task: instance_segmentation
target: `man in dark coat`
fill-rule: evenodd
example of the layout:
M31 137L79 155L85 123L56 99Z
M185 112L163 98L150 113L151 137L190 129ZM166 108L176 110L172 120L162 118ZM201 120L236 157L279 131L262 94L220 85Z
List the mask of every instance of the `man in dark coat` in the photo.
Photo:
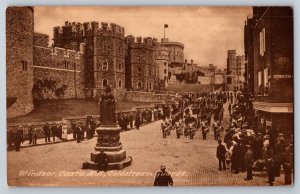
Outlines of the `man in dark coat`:
M45 142L51 142L50 137L50 128L47 122L46 125L43 127L45 139Z
M245 165L247 172L247 178L246 176L245 180L251 180L253 179L252 172L252 166L254 161L253 158L253 153L251 149L251 146L250 145L246 145L247 149L246 153L245 154Z
M98 172L101 171L105 171L105 172L107 171L108 161L107 154L103 152L105 151L101 150L97 157Z
M31 126L29 126L28 133L29 144L32 144L33 136L33 127Z
M155 176L154 185L155 186L173 186L173 180L171 176L166 170L165 164L164 166L163 163L160 167L161 171L157 172Z
M238 174L239 172L239 153L240 155L239 147L237 143L233 141L233 146L231 158L231 170L234 171L235 174Z
M77 143L80 143L82 138L81 139L82 133L82 129L79 124L76 124L76 131Z
M53 139L54 142L55 140L55 136L57 136L57 131L58 129L57 124L54 123L51 127L51 131Z
M216 157L218 158L219 162L219 169L220 171L223 170L221 169L226 170L225 159L226 149L224 145L222 144L222 140L218 140L218 144L219 144L217 147Z
M19 131L21 130L16 130L18 131L15 131L13 136L15 148L17 152L19 152L21 144L23 138L23 134Z

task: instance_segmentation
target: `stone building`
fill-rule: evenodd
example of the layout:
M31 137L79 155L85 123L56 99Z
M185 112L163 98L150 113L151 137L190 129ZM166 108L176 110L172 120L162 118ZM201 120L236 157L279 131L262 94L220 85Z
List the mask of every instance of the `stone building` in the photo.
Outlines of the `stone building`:
M248 62L247 67L247 85L248 91L254 95L254 99L253 106L256 111L260 124L261 122L263 132L267 131L275 136L279 133L284 133L286 138L290 138L294 128L293 123L293 60L293 35L293 11L291 7L253 7L253 18L246 21L244 29L245 47L245 55Z
M236 56L236 74L238 77L238 82L239 84L243 84L245 81L245 56L243 55L239 55L241 56Z
M8 118L26 114L33 110L33 99L31 90L33 85L33 40L34 18L34 11L32 7L9 7L6 11L6 84L7 106L7 116Z
M126 88L129 89L138 90L151 91L156 88L158 84L157 65L155 61L155 49L156 45L153 42L152 38L148 37L142 39L142 37L138 37L136 38L130 35L126 37L126 41L128 45L128 56L126 59Z
M241 55L242 56L237 56L236 54L236 50L228 50L227 63L227 76L226 74L227 80L226 78L227 85L227 89L230 90L234 90L241 89L244 87L243 84L245 80L244 76L245 74L245 64L246 64L245 60L245 56Z
M160 46L163 47L167 48L169 52L169 61L172 62L184 63L184 44L177 42L172 42L167 38L162 38L161 41Z
M162 46L159 43L155 50L155 62L157 63L158 71L159 82L159 86L163 87L167 87L168 85L168 80L169 80L168 76L169 56L169 52L167 48Z
M83 50L78 51L74 50L69 50L64 48L56 47L49 47L49 36L45 34L38 33L34 33L33 60L33 65L34 85L39 81L51 80L56 82L56 90L51 92L46 90L42 97L46 98L56 98L60 97L67 98L82 98L85 96L84 85L84 65ZM64 96L59 96L59 93L56 92L63 88L65 89ZM34 96L35 98L39 98L38 96Z
M84 76L86 89L92 90L93 96L109 84L114 89L119 89L121 90L125 88L125 59L127 55L127 47L124 36L124 28L113 23L109 24L103 21L99 26L99 22L95 21L90 23L86 22L82 24L74 22L65 22L65 25L61 27L54 27L54 46L60 46L67 49L70 48L77 50L84 50L84 54L85 72Z

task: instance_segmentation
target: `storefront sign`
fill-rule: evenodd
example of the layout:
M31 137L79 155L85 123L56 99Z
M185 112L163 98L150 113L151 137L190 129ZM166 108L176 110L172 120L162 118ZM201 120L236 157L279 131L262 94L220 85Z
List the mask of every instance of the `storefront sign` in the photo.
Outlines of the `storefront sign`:
M292 75L273 75L273 78L277 79L281 79L292 78Z

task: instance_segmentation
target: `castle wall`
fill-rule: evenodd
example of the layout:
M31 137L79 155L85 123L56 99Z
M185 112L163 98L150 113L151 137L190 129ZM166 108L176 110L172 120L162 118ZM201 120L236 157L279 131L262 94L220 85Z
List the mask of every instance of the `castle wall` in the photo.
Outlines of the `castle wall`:
M140 102L148 102L159 103L167 101L173 101L177 98L175 95L169 94L156 94L153 92L149 92L131 91L127 91L126 90L124 99L127 101Z
M33 35L34 21L33 12L34 14L33 8L29 7L9 7L6 11L6 74L7 80L6 79L7 106L7 118L9 118L27 114L28 113L33 110L33 99L31 89L32 91L33 81Z
M76 52L71 50L61 49L63 48L57 48L34 46L33 52L34 54L34 66L33 70L34 78L34 84L39 80L54 80L57 84L56 89L60 88L65 85L67 87L64 96L59 96L61 98L85 98L84 85L84 68L83 53ZM49 99L55 98L59 97L53 92L49 91L44 93L44 98ZM37 95L33 97L38 98Z

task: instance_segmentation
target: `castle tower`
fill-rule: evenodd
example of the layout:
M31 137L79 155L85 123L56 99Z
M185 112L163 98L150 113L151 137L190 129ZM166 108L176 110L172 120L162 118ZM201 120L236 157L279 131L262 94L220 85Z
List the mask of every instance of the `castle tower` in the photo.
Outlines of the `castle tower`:
M34 11L32 7L9 7L6 11L6 73L7 81L6 79L7 105L7 118L9 118L27 114L28 113L33 110L33 99L32 95L33 79L33 40L34 18Z
M155 61L157 65L158 69L159 85L159 86L166 87L168 82L168 73L169 57L169 53L167 48L159 45L156 47L155 54Z
M151 91L156 87L157 83L157 66L155 62L155 49L152 38L148 37L144 38L140 37L135 38L132 36L127 36L126 40L128 45L128 56L126 60L126 88L129 89Z
M236 75L236 50L228 50L227 65L227 74L232 75Z
M124 38L124 28L118 25L112 23L109 25L108 23L102 22L100 28L98 22L92 22L91 24L87 23L83 23L84 30L86 47L85 58L87 71L89 74L90 79L89 83L87 83L90 87L104 89L106 85L110 85L114 89L120 89L124 88L125 84L125 68L126 46Z

